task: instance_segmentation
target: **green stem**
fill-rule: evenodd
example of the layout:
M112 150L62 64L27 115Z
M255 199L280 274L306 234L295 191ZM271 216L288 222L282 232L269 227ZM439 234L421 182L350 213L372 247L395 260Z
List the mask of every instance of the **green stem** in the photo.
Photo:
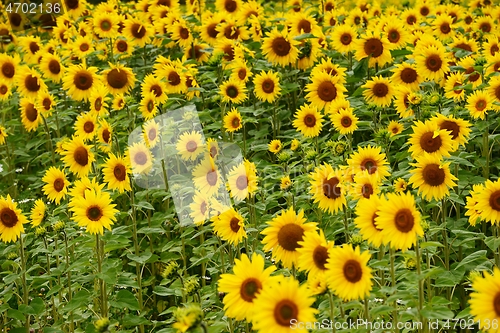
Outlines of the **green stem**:
M443 247L445 259L445 269L448 271L450 267L449 258L449 253L448 236L446 222L446 199L442 198L441 216L442 220L441 221L442 232L443 242ZM451 289L447 286L446 289L447 299L451 301Z
M421 277L421 257L419 244L419 240L417 239L415 247L416 265L417 273L418 287L419 293L418 297L419 301L418 306L418 315L420 319L420 322L424 324L423 325L425 328L427 326L426 319L422 316L421 312L423 307L424 297L424 288L423 284L424 282Z
M21 280L23 292L23 302L27 307L28 305L28 291L26 279L26 259L24 249L23 235L21 233L20 238L20 249L21 271ZM30 326L30 315L27 315L25 324L25 328L29 330Z
M104 281L101 277L99 277L100 295L100 299L101 317L103 318L107 318L107 304L106 289L106 285ZM102 254L102 245L99 238L99 234L96 234L96 253L98 268L98 274L101 275L102 273L102 259L103 261Z
M72 291L71 272L69 269L70 262L68 245L68 241L66 233L64 232L65 249L66 265L67 276L68 292L68 302L70 302L72 298ZM73 312L71 311L69 315L69 325L70 333L73 333L74 331Z
M364 301L364 315L367 323L370 322L369 304L369 300L367 296L365 296Z
M133 189L130 194L131 199L132 213L132 224L133 232L134 252L136 256L139 256L140 251L137 233L137 222L136 215L135 198L135 194ZM137 262L135 263L136 269L136 275L138 286L137 294L139 305L140 312L142 313L143 307L142 283L142 277L140 264ZM144 333L144 326L142 323L139 327L140 333Z
M330 312L330 317L332 329L332 333L335 333L336 331L334 323L334 315L335 303L334 305L333 295L331 291L328 291L329 298Z
M489 145L489 126L487 125L483 133L483 141L482 146L483 144L482 154L485 159L485 165L483 169L483 176L485 179L489 179L489 166L490 162ZM487 122L487 117L485 121Z
M396 289L395 268L395 251L391 246L390 251L390 265L391 281L391 285L394 290L394 292L396 292L395 287ZM394 309L393 314L393 327L397 328L396 329L396 332L399 332L398 325L398 319L397 302L395 299L393 306Z

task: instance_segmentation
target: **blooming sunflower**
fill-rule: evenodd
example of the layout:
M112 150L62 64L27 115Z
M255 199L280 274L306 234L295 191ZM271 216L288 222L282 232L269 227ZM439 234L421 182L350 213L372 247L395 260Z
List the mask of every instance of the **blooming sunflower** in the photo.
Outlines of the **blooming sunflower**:
M147 120L151 120L158 112L157 104L156 102L156 98L154 92L150 92L150 93L145 94L141 100L139 109L140 109L142 116Z
M39 67L44 77L54 82L55 83L59 83L63 78L65 72L65 68L62 63L61 59L57 54L45 53L42 58L40 62Z
M484 185L483 191L477 194L477 201L476 210L481 212L481 219L497 224L500 222L500 181L495 181L487 180Z
M319 109L328 109L332 103L344 99L344 92L348 90L340 82L340 78L337 76L331 76L327 73L321 72L311 77L312 82L306 85L305 91L309 93L305 96L308 101Z
M24 231L23 224L28 223L27 219L19 208L17 208L17 203L13 201L9 194L7 197L0 196L0 240L6 243L16 241L21 235Z
M391 121L388 126L387 129L390 134L391 137L396 135L401 134L404 129L404 126L400 123L396 121Z
M265 268L265 261L264 257L256 253L252 255L251 261L245 253L241 255L241 259L235 259L235 263L233 267L233 274L222 274L218 283L218 291L226 294L223 299L225 315L236 320L246 320L251 322L255 308L254 301L259 294L263 287L267 285L272 280L271 273L276 270L276 266L270 266Z
M12 94L12 87L4 83L0 83L0 100L8 100Z
M394 95L394 88L393 88L390 80L381 76L375 77L362 86L365 90L363 91L363 95L368 103L372 103L378 106L384 107L388 107L391 103L392 99Z
M58 204L60 203L61 199L63 199L67 193L67 189L70 184L65 175L63 171L59 169L54 167L50 167L46 172L42 180L45 184L42 189L45 195L47 195L48 199Z
M376 174L379 179L383 179L389 175L389 169L387 160L385 154L381 152L381 147L376 147L368 146L366 147L360 147L357 152L353 153L347 162L353 173L355 175L361 172L365 172L365 171L369 174Z
M293 151L297 150L300 146L300 141L296 139L293 139L291 142L290 149Z
M159 125L154 119L152 119L143 124L143 132L146 144L147 144L149 148L153 148L157 145L160 140Z
M144 95L152 92L154 95L158 103L164 103L168 98L166 93L167 89L165 83L158 78L151 74L147 74L141 85L141 93L144 97Z
M136 80L133 71L129 68L125 67L119 64L117 65L110 63L109 64L111 68L103 71L102 70L103 82L111 93L114 95L119 94L124 94L134 87L134 84Z
M125 191L131 191L129 173L131 173L130 165L128 160L120 156L117 156L112 153L110 153L107 160L105 160L102 170L104 180L107 184L108 188L112 190L117 189L121 194Z
M109 123L104 119L99 120L99 126L97 132L97 137L100 144L99 147L100 150L107 153L111 151L112 137L113 130Z
M6 131L5 127L4 127L0 125L0 145L1 145L5 144L6 140L5 140L8 135Z
M445 92L445 97L452 99L459 102L465 99L465 90L458 87L466 85L466 79L465 75L461 72L455 72L447 76L446 81L444 86Z
M220 90L219 94L222 96L222 100L227 103L231 102L234 104L239 104L248 98L247 97L245 85L243 81L233 79L229 79L221 84L219 88Z
M456 27L453 21L453 18L446 14L442 14L437 16L434 20L432 24L435 37L436 35L440 40L445 40L454 36L456 28Z
M299 110L296 112L294 121L293 122L293 126L303 135L310 138L318 136L322 128L323 117L316 107L312 105L306 104L301 106Z
M75 136L64 146L65 151L63 153L63 161L72 173L76 174L80 177L87 176L91 168L92 162L96 161L95 160L94 154L91 150L92 146L85 145L83 138Z
M153 164L153 155L144 142L137 142L128 147L125 157L127 159L131 162L129 164L132 168L132 172L135 174L146 174L150 172L152 168Z
M444 156L450 156L450 152L457 148L453 146L452 137L448 131L444 129L440 129L435 121L427 121L424 123L418 120L412 128L414 133L410 137L408 141L411 145L409 151L413 157L418 156L424 153L427 153L441 157Z
M63 79L63 88L74 100L79 101L83 100L86 101L88 100L93 89L99 80L96 67L89 67L87 68L85 64L80 64L78 65L73 65L69 66L65 72Z
M469 121L459 118L455 118L452 116L445 116L438 113L435 118L430 119L436 122L439 128L446 130L450 133L453 141L455 145L461 145L465 146L470 135L471 131L470 127L471 125Z
M241 8L242 4L241 0L216 0L215 2L215 6L218 12L223 13L226 15L236 15L237 13Z
M449 187L457 186L454 181L459 180L450 173L449 163L442 163L440 157L434 155L424 154L417 157L417 163L413 164L416 168L416 169L409 171L413 174L408 181L412 184L414 188L418 188L418 195L422 194L423 198L430 201L431 199L440 200L449 194Z
M298 42L294 39L290 37L286 31L279 31L275 28L270 32L269 32L263 40L262 45L262 52L268 61L274 64L278 64L284 67L290 64L294 64L298 58L299 53L297 48Z
M235 246L239 244L243 239L247 237L246 232L244 228L244 218L233 208L225 211L220 215L216 216L212 219L214 231L222 240L226 241Z
M91 113L83 113L78 116L75 122L74 128L75 130L75 134L81 138L86 141L92 140L94 138L97 131L97 121L96 116Z
M361 252L358 246L354 250L350 244L343 244L342 247L336 247L332 249L330 257L326 266L329 272L327 276L329 288L338 296L345 301L359 299L369 295L372 288L372 277L371 270L367 265L370 258L369 251Z
M46 210L46 206L42 199L37 199L31 211L31 213L30 217L32 226L35 227L39 226L43 221L45 217Z
M334 113L330 114L330 117L333 125L338 132L343 135L352 134L357 128L358 118L354 115L352 107L347 109L341 108L338 113Z
M472 84L472 88L475 89L483 82L482 79L482 69L478 69L475 64L476 60L472 56L468 56L460 60L461 61L457 64L465 69L466 70L462 73L467 79L467 83L471 83Z
M493 106L493 99L490 94L483 90L476 90L469 95L467 99L467 106L466 106L470 113L473 118L478 119L476 118L485 119L488 110L492 110Z
M354 183L350 185L349 191L350 195L355 199L363 200L368 199L373 195L377 195L380 191L379 186L379 180L376 174L370 174L366 172L362 172L354 175Z
M183 160L195 160L199 155L203 153L205 149L205 145L204 138L200 132L194 131L189 132L185 132L180 135L176 147L177 150Z
M302 246L298 243L303 240L303 238L306 232L317 230L316 223L306 222L303 211L301 211L297 214L291 207L287 210L281 211L280 215L277 216L267 223L269 225L261 232L265 236L262 242L264 245L264 251L272 251L272 255L274 259L281 261L284 267L289 268L296 267L298 263L299 254L296 250Z
M38 111L35 106L35 102L30 98L22 98L20 102L20 107L22 124L28 132L35 131L38 127L42 120L42 116Z
M382 229L381 229L376 225L375 220L378 215L378 213L381 201L380 197L377 195L372 195L366 200L358 201L355 212L356 216L354 223L359 230L361 235L363 239L368 241L374 247L378 248L382 245L383 241L383 236L381 233Z
M193 220L194 224L198 225L202 225L210 216L210 202L209 197L202 193L197 191L193 196L192 202L189 207L191 211L190 216Z
M418 90L419 85L422 81L422 79L418 72L417 73L416 66L413 64L407 63L404 63L396 65L395 69L392 70L393 74L391 77L391 82L397 85L402 85L407 87L413 91Z
M355 58L359 61L365 58L369 58L368 63L370 67L374 67L376 65L383 66L388 63L392 62L392 57L390 51L391 45L386 37L381 37L373 31L370 31L355 42Z
M444 77L449 70L448 62L446 58L445 48L439 48L433 45L429 45L431 46L426 47L421 50L421 53L415 56L415 60L417 72L421 74L424 79L437 82Z
M213 158L209 154L194 168L192 174L195 187L201 192L205 194L210 197L216 194L221 186L222 180L220 172L216 166Z
M39 110L44 117L45 118L49 117L52 113L52 110L55 104L55 101L53 96L47 91L46 92L40 93L36 101L35 106L36 109Z
M332 214L340 210L346 203L345 191L343 188L343 178L340 170L334 170L331 165L325 163L325 164L318 167L309 175L311 187L309 193L313 195L314 203L318 204L319 208Z
M297 248L297 252L299 253L298 264L299 270L306 271L310 276L320 275L324 275L327 271L326 265L331 254L331 250L333 249L333 242L327 241L322 230L320 228L319 234L315 231L305 233L302 241L298 242L301 247Z
M254 166L250 164L254 164L246 160L245 161L236 166L229 172L228 179L228 183L231 195L235 200L241 201L247 198L254 193L258 189L257 184L257 177Z
M313 68L310 75L314 76L318 73L323 72L328 74L331 76L337 76L339 77L339 81L340 85L345 83L346 69L342 67L337 64L334 64L330 58L326 58L328 59L324 59Z
M26 66L21 66L18 71L16 69L16 74L14 80L20 95L26 97L36 100L38 93L43 92L47 90L47 86L42 79L40 73L34 69L30 68Z
M241 115L237 109L236 108L232 108L232 110L225 115L223 119L224 127L225 130L229 132L234 132L242 128L243 124Z
M116 13L100 12L96 12L92 20L93 27L95 34L101 38L116 38L119 33L118 33L120 21L120 17Z
M285 176L280 179L280 188L281 190L285 190L289 188L293 184L291 178L290 180L290 176Z
M423 236L424 233L420 223L421 216L415 205L415 199L411 193L408 192L400 194L388 193L387 198L380 203L378 215L375 219L376 226L381 229L382 237L385 244L390 243L391 248L400 249L404 251L408 249L417 242L417 236Z
M268 145L268 150L273 153L276 154L281 151L281 150L283 147L282 142L278 139L274 140L272 140Z
M10 85L14 83L16 73L19 68L19 65L21 60L18 54L13 55L15 56L10 56L4 53L0 53L0 77L4 83Z
M472 287L475 291L470 294L471 298L469 301L470 307L470 313L479 324L479 329L482 331L486 331L491 333L498 332L497 327L492 324L500 321L500 269L497 267L493 267L493 274L484 271L484 277L477 276L472 282Z
M123 36L133 45L139 47L144 47L150 40L154 33L154 28L147 22L138 18L134 17L128 17L124 22L124 26L122 32Z
M280 94L281 90L278 75L277 73L270 71L266 72L262 71L254 77L253 81L255 88L254 94L258 99L262 101L266 101L270 103L274 102Z
M408 185L405 179L401 178L399 178L394 181L394 190L396 193L400 193L406 191Z
M410 35L407 30L405 26L401 20L392 18L383 20L383 28L384 34L387 39L390 43L392 48L399 49L404 48L410 39Z
M254 302L254 309L258 309L258 311L254 311L252 328L261 333L266 332L271 332L282 333L291 331L294 323L311 323L315 321L315 315L318 311L312 307L315 300L312 296L306 284L299 286L299 282L293 278L287 278L280 275L264 285ZM297 327L296 332L307 333L307 329Z
M74 205L70 209L73 213L73 220L78 223L78 226L85 227L87 232L91 234L96 234L103 235L104 231L104 228L111 230L111 225L113 225L116 220L115 214L119 211L113 207L117 206L113 204L109 194L102 191L86 190L85 193L85 197L77 197L73 199Z
M355 43L357 39L357 29L348 24L344 24L335 27L331 35L332 45L335 50L341 53L347 53L353 51L355 46Z

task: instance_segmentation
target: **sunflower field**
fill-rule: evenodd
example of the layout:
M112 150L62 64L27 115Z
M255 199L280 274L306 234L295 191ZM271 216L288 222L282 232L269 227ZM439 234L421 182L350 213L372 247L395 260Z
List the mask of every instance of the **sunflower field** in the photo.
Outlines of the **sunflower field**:
M3 0L0 11L0 332L77 332L202 333L373 332L500 332L500 29L500 7L492 0L285 0L154 0L93 2L84 0Z

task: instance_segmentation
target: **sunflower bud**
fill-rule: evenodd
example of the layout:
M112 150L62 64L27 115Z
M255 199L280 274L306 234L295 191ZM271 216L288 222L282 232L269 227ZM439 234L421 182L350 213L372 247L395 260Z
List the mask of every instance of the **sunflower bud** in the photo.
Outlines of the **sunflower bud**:
M314 160L316 158L317 154L316 150L311 149L307 151L306 152L306 156L305 156L307 160Z
M481 67L488 63L487 62L486 58L482 56L481 56L477 58L476 58L474 67L479 66L477 67ZM474 69L476 69L475 67Z
M8 260L13 260L18 258L18 255L17 254L13 252L9 252L6 257L7 257Z
M416 268L417 263L415 258L411 257L405 259L405 268L408 270L415 270Z
M293 151L294 151L300 147L300 141L296 139L293 139L291 143L291 145L290 149Z
M200 287L198 279L196 276L192 276L187 279L184 284L184 289L187 295L191 295L192 294Z
M108 318L102 318L98 320L94 323L94 325L96 330L101 333L108 332L109 332L109 328L110 322Z
M35 229L35 236L38 237L43 237L46 233L47 231L45 227L40 226Z
M292 184L292 182L289 176L284 176L286 177L282 177L280 181L280 186L281 190L285 190L289 188Z
M173 324L173 328L174 328L181 332L186 332L191 329L198 327L201 323L203 319L203 312L198 304L190 304L183 308L178 308L174 311L174 315L177 321Z
M413 92L408 95L408 102L412 105L418 106L422 102L422 98L423 98L421 94L417 92Z
M469 275L467 276L467 280L471 283L473 283L475 279L480 278L482 278L482 276L481 272L473 270L474 271L470 271Z
M430 225L426 220L422 220L421 222L421 226L423 230L424 234L425 233L430 229Z
M353 246L357 246L362 244L363 242L363 237L359 234L356 234L352 235L349 243L353 245Z
M283 151L277 155L279 161L283 163L285 163L289 160L291 156L290 155L287 151Z
M63 231L65 227L65 223L63 221L60 221L56 222L56 223L52 225L52 229L56 232L58 232Z
M336 156L337 156L343 155L347 148L347 144L346 143L342 141L337 141L335 145L335 152Z
M430 94L432 95L427 96L429 97L428 98L427 102L431 105L435 106L439 104L441 99L440 93L434 92Z
M164 279L167 279L173 275L176 271L176 270L179 266L177 262L175 261L170 261L165 267L162 272L161 274Z

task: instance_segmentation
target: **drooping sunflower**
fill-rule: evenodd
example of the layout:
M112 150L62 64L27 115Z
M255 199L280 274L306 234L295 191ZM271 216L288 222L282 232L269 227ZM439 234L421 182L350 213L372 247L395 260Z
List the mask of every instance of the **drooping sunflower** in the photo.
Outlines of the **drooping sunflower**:
M197 157L205 151L205 145L204 138L200 132L194 131L189 132L185 132L180 135L176 147L177 150L183 160L190 160L194 161Z
M151 171L153 164L153 156L151 152L148 148L145 143L141 142L137 142L128 147L127 152L125 158L129 160L129 164L132 168L132 172L135 174L147 174Z
M46 172L42 180L45 184L42 189L45 195L47 195L48 199L58 204L64 198L67 193L68 188L70 184L65 175L63 171L59 169L54 167L50 167Z
M24 232L24 228L23 224L28 223L27 219L22 212L17 206L17 203L13 201L9 194L7 197L0 196L0 240L6 243L16 241L22 235L20 234Z
M481 219L497 224L497 226L500 221L500 181L495 181L487 180L484 185L483 191L477 195L477 201L476 210L481 211Z
M134 17L128 17L124 22L124 27L122 33L125 38L133 45L139 47L144 47L150 40L154 33L154 28L147 22L138 18Z
M132 69L123 66L119 64L115 65L109 62L110 69L102 71L103 81L110 93L114 95L119 94L124 94L134 87L134 84L136 80Z
M65 72L63 79L63 88L74 100L79 101L83 100L87 101L89 98L93 88L96 86L99 81L99 78L97 74L97 67L87 67L84 63L79 65L73 65L69 66Z
M86 198L86 192L91 191L98 193L102 191L105 185L105 184L99 184L96 177L91 180L87 177L83 177L73 182L73 187L69 190L69 194L71 198L68 204L68 207L74 207L76 203L76 198Z
M104 228L111 230L111 225L113 225L116 220L115 214L119 211L113 207L117 206L113 204L109 194L103 191L89 190L85 192L85 197L75 197L73 201L74 205L70 209L73 213L73 220L78 223L78 226L85 227L87 232L94 235L95 234L103 235L104 231Z
M469 300L470 308L470 313L474 318L475 321L479 322L479 330L492 333L499 331L497 328L493 327L493 323L496 323L500 321L500 269L497 267L493 267L493 274L484 271L484 277L477 276L472 282L472 287L475 291L470 294L471 299Z
M388 164L385 153L381 153L381 147L376 147L369 146L365 147L359 147L357 152L353 153L347 161L349 166L352 170L352 173L355 175L361 172L366 172L369 174L376 174L379 179L383 179L389 175L389 169Z
M236 166L229 172L228 179L228 183L231 195L235 200L240 201L244 200L254 193L255 193L258 188L257 185L257 176L254 168L249 161L245 160L245 161L241 163Z
M19 55L15 54L12 56L2 53L0 56L0 77L4 83L10 85L14 83L15 75L19 68L19 65L21 60Z
M46 206L43 200L41 199L37 199L31 211L30 219L31 221L32 226L35 227L39 226L43 221L46 215Z
M357 30L349 24L345 24L336 26L331 35L332 45L335 50L341 53L347 53L353 51L355 46L355 43L357 39Z
M412 247L417 241L418 236L422 237L424 233L420 222L421 218L420 212L417 210L414 197L410 192L400 194L388 193L387 198L382 200L378 214L375 220L377 227L381 229L382 237L385 244L390 243L391 248L400 249L404 251Z
M83 140L88 141L92 140L94 138L97 131L97 120L96 116L91 113L83 113L78 116L75 122L74 128L75 130L75 134L83 139Z
M374 77L361 87L365 88L363 95L368 103L372 103L378 106L384 107L388 107L391 103L394 95L394 88L393 88L390 80L381 76L377 76L379 77Z
M62 160L72 173L76 174L80 177L87 176L90 171L92 163L95 161L94 153L90 150L92 146L85 145L83 138L76 136L74 136L69 142L64 145L64 149L63 156Z
M42 116L35 106L35 101L30 98L22 98L20 102L21 119L24 127L28 132L35 131L38 127L42 121Z
M343 84L345 83L346 69L337 64L333 63L331 59L329 58L325 59L325 58L313 68L311 72L311 76L315 76L317 73L324 72L331 76L338 76L339 78L339 84Z
M108 103L109 99L107 96L109 93L109 91L105 85L99 82L93 89L91 93L89 98L90 106L90 111L89 113L95 116L100 117L104 116L109 114L108 109Z
M395 69L392 70L393 74L391 80L394 84L399 85L403 85L407 87L413 91L418 90L419 85L422 81L422 79L418 72L417 73L416 66L413 64L407 63L397 64Z
M435 121L440 129L447 130L451 135L453 142L457 145L461 145L465 146L471 132L470 126L471 126L470 122L466 120L460 118L456 118L451 115L449 116L445 116L438 113L435 118L432 118L432 121Z
M369 294L372 288L372 277L371 270L368 266L370 255L368 251L361 252L359 247L354 248L349 244L343 244L342 247L336 247L332 249L330 257L326 266L329 272L327 276L329 288L338 296L345 301L359 299L363 298Z
M334 170L331 165L325 163L325 164L318 167L309 175L311 187L309 193L313 195L314 203L318 204L319 208L332 214L333 214L340 210L346 203L346 195L345 190L343 187L343 178L340 170Z
M444 48L439 48L435 46L431 45L421 49L421 53L415 56L415 59L417 72L421 74L424 79L437 82L442 79L449 70L448 62Z
M479 118L484 120L488 110L492 110L493 106L493 98L488 93L483 90L476 90L470 94L467 99L467 106L466 106L469 111L471 116L476 119Z
M360 231L360 233L364 240L366 240L374 247L378 248L382 245L383 241L383 237L381 233L382 230L376 225L375 220L378 215L378 213L381 201L380 197L377 195L371 195L369 199L360 201L358 203L355 211L356 217L353 222Z
M271 32L269 32L263 40L262 45L262 52L268 61L274 64L278 64L284 67L290 64L295 64L295 62L298 58L299 53L297 48L298 42L294 39L290 37L286 31L280 31L275 27Z
M192 173L193 179L194 184L197 190L205 194L210 197L217 194L222 184L222 176L219 170L215 164L214 160L209 154L194 168Z
M299 286L299 282L292 277L286 278L281 275L264 285L254 302L254 308L259 310L254 312L253 317L252 328L261 333L268 332L278 332L282 333L294 330L298 332L304 333L308 331L307 329L298 327L295 329L292 328L294 323L311 323L315 321L315 314L319 311L312 307L315 300L308 288L306 284Z
M332 103L340 100L345 99L344 93L348 90L340 82L340 78L337 76L333 76L333 77L328 74L323 72L324 73L318 73L310 78L312 82L306 85L305 91L309 93L305 96L308 101L319 109L323 109L327 110Z
M390 134L391 137L396 135L401 134L404 129L404 125L396 121L391 121L388 126L387 129Z
M410 177L409 182L413 187L418 189L418 194L423 196L422 197L430 202L431 199L440 200L449 194L449 188L457 185L454 181L458 180L455 176L451 174L449 167L449 163L443 163L440 157L433 155L424 154L417 157L417 163L413 164L416 168L410 171L413 175Z
M369 58L368 63L370 67L374 67L376 63L380 66L383 66L388 63L392 62L392 57L390 51L391 46L389 42L386 37L382 37L378 34L372 31L370 31L363 36L355 42L355 58L359 61L365 58Z
M237 80L233 79L229 79L221 84L219 88L220 90L219 94L222 96L222 100L227 103L231 102L234 104L239 104L248 98L247 97L246 90L244 82Z
M233 269L233 274L222 274L218 283L218 291L226 294L223 299L225 315L236 320L244 320L251 321L255 309L254 301L264 286L265 286L272 280L271 273L276 270L276 266L270 266L265 269L265 262L264 257L254 252L251 261L246 254L242 254L240 259L235 259L235 263Z
M279 95L280 95L281 89L277 72L267 71L269 72L262 71L254 77L253 82L255 86L255 95L258 99L262 101L266 101L270 103L274 102Z
M244 228L244 218L233 208L225 211L220 215L216 216L212 219L214 231L221 239L228 242L233 245L238 245L243 239L247 237L246 232Z
M277 260L281 261L284 267L289 268L296 267L298 263L299 253L297 249L302 246L298 243L303 240L303 238L306 232L317 230L316 223L308 222L304 216L304 212L301 211L297 214L291 207L287 210L281 211L280 214L267 223L269 225L261 232L265 236L262 242L264 245L264 251L272 251L272 257Z
M340 134L345 135L353 133L357 128L358 118L354 115L352 107L347 109L341 108L338 113L334 113L330 114L330 118L334 127Z
M393 186L394 186L394 190L396 193L400 193L406 191L408 185L405 179L401 178L399 178L395 180Z
M281 151L281 150L283 147L282 142L278 139L274 140L272 140L268 145L268 150L273 153L276 154Z
M331 251L334 245L333 242L327 241L322 230L320 228L319 233L315 231L305 233L302 241L297 243L301 246L296 250L299 252L298 265L299 270L306 271L309 276L324 275L327 271L326 265L331 255Z
M303 104L295 114L295 118L293 122L293 126L303 135L310 138L318 136L322 128L323 117L316 107L308 104Z
M47 90L47 87L42 78L39 72L34 69L27 66L21 66L18 71L16 69L16 74L14 78L18 91L21 96L27 97L36 100L38 93L42 92Z
M226 114L223 119L224 127L225 130L229 132L234 132L242 128L243 126L242 118L240 113L239 112L236 108L232 108L231 111Z
M285 176L280 179L280 189L282 190L286 190L292 186L293 184L292 179L291 181L290 176Z
M413 157L418 156L424 153L427 153L441 157L444 156L448 157L452 151L457 148L453 146L452 138L450 134L447 130L439 128L436 122L432 121L427 121L424 123L418 120L412 128L414 133L410 137L408 141L411 145L409 151Z
M127 159L120 156L117 156L112 153L109 153L108 158L103 166L102 170L104 181L107 183L107 187L112 190L117 189L121 194L125 191L131 191L130 181L129 174L131 173L131 169L129 163Z

